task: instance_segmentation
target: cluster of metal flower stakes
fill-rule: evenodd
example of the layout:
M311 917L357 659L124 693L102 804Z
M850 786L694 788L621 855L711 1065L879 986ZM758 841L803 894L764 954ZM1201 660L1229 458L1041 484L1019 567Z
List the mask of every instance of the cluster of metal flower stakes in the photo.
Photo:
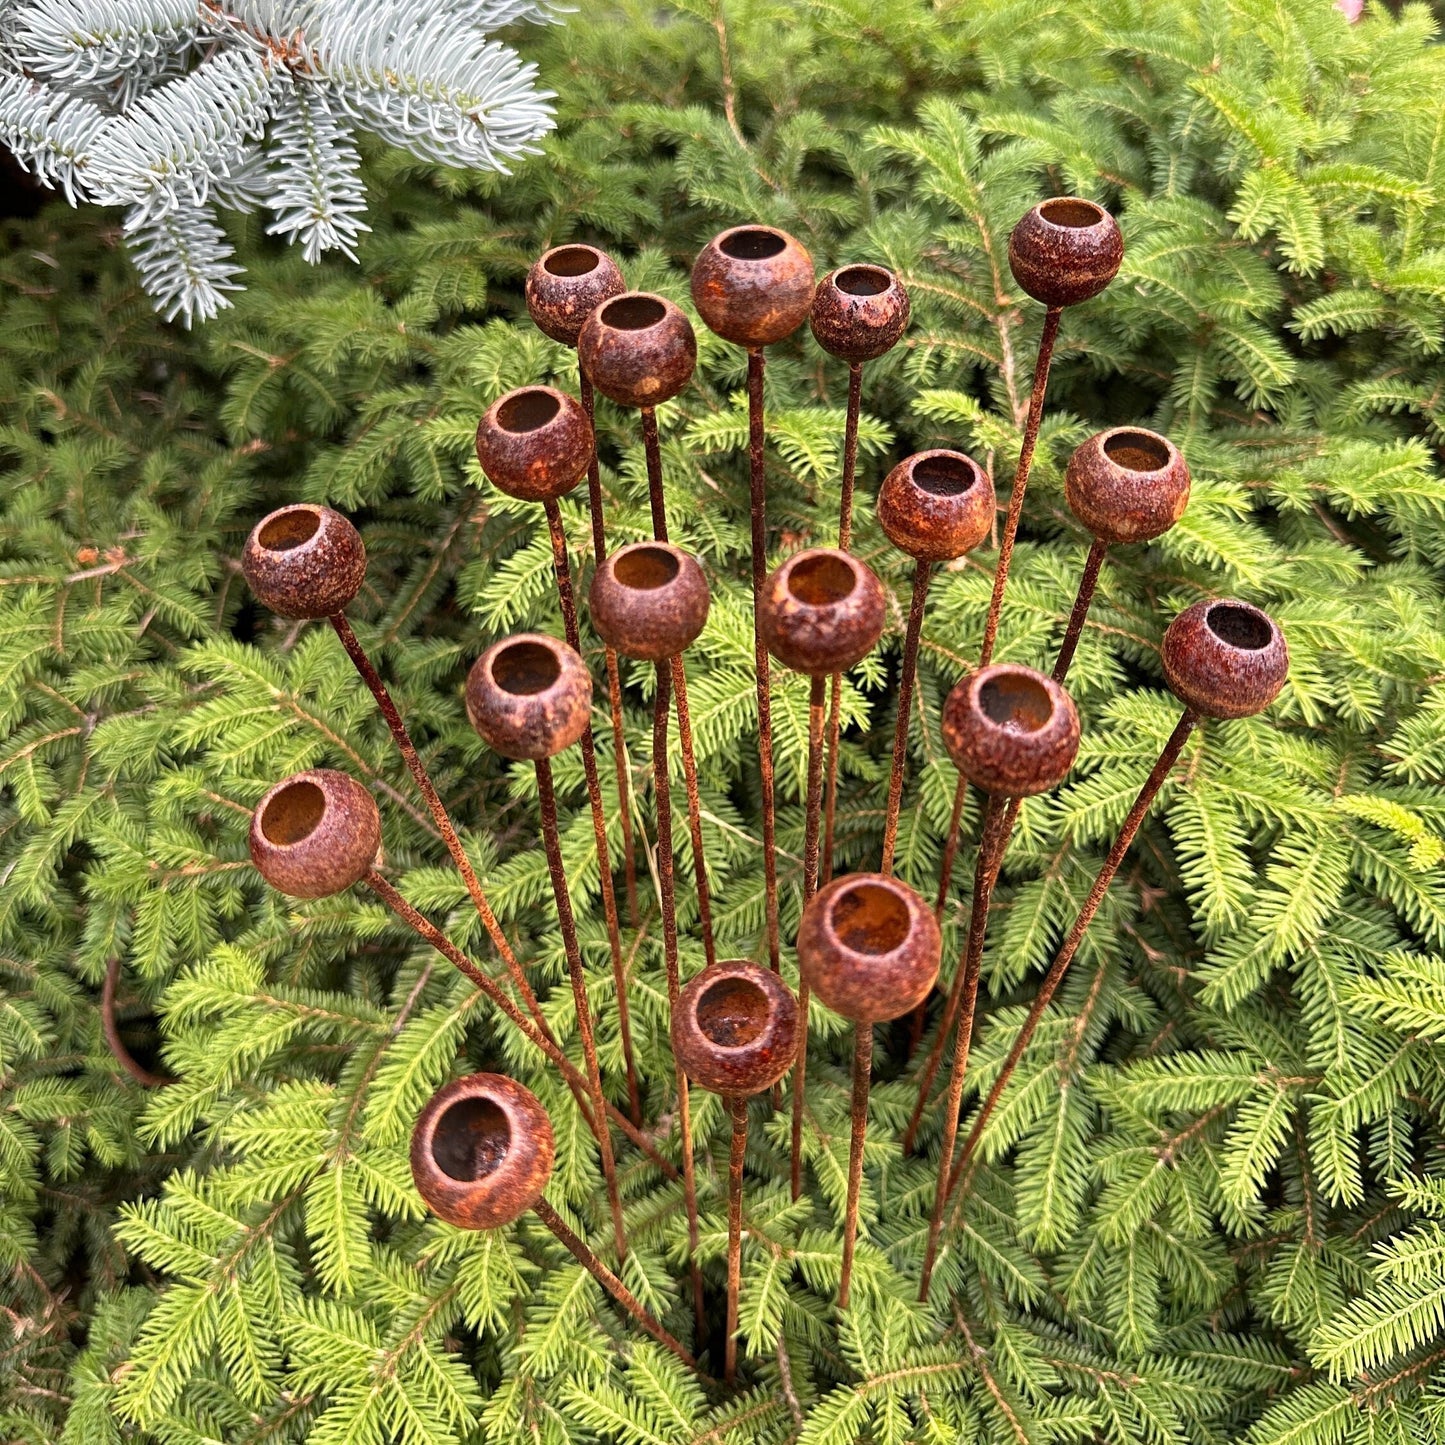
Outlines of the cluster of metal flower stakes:
M885 627L884 587L850 549L862 368L896 344L910 316L906 292L894 274L876 265L847 265L816 282L810 256L794 238L767 226L734 227L710 241L692 269L692 300L710 329L747 350L756 670L768 964L716 959L683 656L706 624L710 589L698 560L669 543L655 407L681 393L695 369L696 339L684 312L661 296L627 291L614 261L588 245L567 245L544 254L527 276L526 303L539 328L578 351L582 399L540 385L513 391L486 410L476 437L482 471L502 491L545 508L566 642L535 633L506 637L483 652L467 677L466 706L477 733L501 756L535 764L543 839L573 993L583 1067L564 1054L492 910L398 711L344 616L365 578L364 544L348 520L323 506L290 505L261 520L244 547L243 570L258 600L285 618L327 618L375 698L508 974L515 998L411 906L375 868L381 825L372 795L344 773L314 769L277 782L256 806L249 839L254 863L271 885L295 897L322 898L362 882L465 975L562 1075L598 1143L618 1266L627 1251L611 1134L613 1126L672 1180L679 1174L644 1131L628 1013L628 980L591 727L592 700L558 499L588 478L595 562L589 616L604 644L628 897L636 907L618 655L656 665L653 764L658 879L697 1335L705 1335L688 1083L719 1093L731 1111L724 1378L735 1377L744 1157L749 1100L774 1089L792 1069L791 1187L800 1193L809 992L855 1026L852 1124L839 1305L849 1302L875 1025L925 1007L940 968L940 928L968 782L985 798L966 945L924 1065L902 1146L910 1151L952 1041L940 1163L920 1287L926 1300L946 1204L966 1177L978 1140L1158 790L1200 717L1244 717L1269 705L1286 679L1286 644L1272 619L1245 602L1205 600L1175 617L1162 642L1163 672L1185 708L1059 950L961 1151L955 1147L991 892L1022 800L1058 787L1079 748L1079 719L1063 686L1109 546L1157 538L1181 516L1190 493L1187 465L1167 438L1135 427L1106 430L1078 447L1066 469L1068 505L1095 538L1052 677L991 659L1061 314L1110 283L1123 257L1118 227L1099 205L1066 197L1033 208L1012 232L1009 261L1019 286L1047 308L1021 451L1001 542L979 664L946 699L943 740L960 773L936 908L892 875L913 685L930 574L979 545L995 527L992 480L971 458L951 449L922 452L894 466L878 492L877 517L891 542L915 559L880 870L831 878L842 674L874 649ZM554 1137L542 1104L516 1081L482 1072L445 1086L422 1111L410 1149L416 1187L437 1216L468 1229L493 1229L533 1210L642 1327L691 1366L697 1362L546 1203ZM763 352L808 321L820 345L850 366L838 547L801 550L766 572ZM605 1097L559 835L550 758L580 742L595 834L630 1107L624 1113ZM803 910L796 945L801 980L796 998L781 977L769 683L770 658L811 678ZM594 391L641 412L655 538L608 554L593 428ZM705 969L685 985L679 974L667 736L673 712L679 726Z

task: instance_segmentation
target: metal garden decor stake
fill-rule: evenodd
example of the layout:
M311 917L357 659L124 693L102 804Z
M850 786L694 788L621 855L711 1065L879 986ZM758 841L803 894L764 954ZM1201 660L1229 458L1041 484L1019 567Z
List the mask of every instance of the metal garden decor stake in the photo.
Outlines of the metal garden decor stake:
M292 619L328 619L374 699L463 880L477 912L525 1007L544 1036L555 1041L533 992L483 892L472 865L387 688L350 627L344 611L364 584L367 554L359 533L347 519L328 507L298 503L270 513L251 531L240 559L243 573L255 598L275 614Z
M1015 539L1031 470L1054 347L1063 309L1090 299L1104 290L1116 275L1123 258L1123 241L1114 218L1098 204L1078 197L1048 199L1032 209L1016 224L1009 241L1009 265L1016 283L1031 297L1046 306L1028 410L985 623L979 666L991 663ZM960 776L942 861L937 911L941 914L950 885L967 783Z
M742 1189L748 1120L748 1099L771 1088L787 1072L796 1054L800 1022L798 1003L780 976L749 961L731 960L710 965L683 989L670 1021L673 1051L683 1071L703 1087L726 1098L733 1124L729 1169L726 1334L724 1382L730 1385L735 1380L740 1269Z
M759 612L767 565L767 550L763 348L791 336L808 317L814 297L814 271L810 255L795 238L776 228L748 224L721 232L697 255L691 274L691 297L705 323L717 335L748 350L748 375L750 494L756 685L758 715L767 937L770 963L774 973L780 969L780 952L775 843L775 812L769 665Z
M627 1250L610 1133L605 1126L606 1111L586 983L561 849L550 758L576 743L588 727L593 684L581 657L570 647L544 634L518 634L492 645L472 666L466 682L466 708L477 733L495 752L514 760L532 760L536 772L542 835L567 961L594 1116L604 1126L596 1130L612 1218L617 1258L624 1259Z
M375 868L381 837L381 821L374 799L364 787L343 772L315 768L283 779L266 792L255 808L248 838L252 863L267 882L283 894L300 899L326 898L364 881L393 912L473 983L562 1074L593 1134L606 1130L606 1120L593 1117L588 1083L561 1050L552 1034L520 1010L499 985L399 894ZM675 1179L678 1173L629 1119L608 1102L605 1113L663 1173Z
M892 873L906 762L912 696L928 586L935 565L964 555L989 536L996 506L993 484L984 471L972 458L956 451L934 450L910 456L891 470L880 489L877 505L878 520L893 545L917 560L899 681L898 709L880 867L884 874Z
M849 363L849 383L842 462L838 547L847 552L850 548L860 413L863 363L881 357L895 345L908 324L911 307L905 287L891 271L876 265L848 265L829 273L817 284L809 324L816 341L827 352ZM826 883L832 876L836 807L841 696L841 674L832 675L826 737L825 814L821 879Z
M682 654L704 629L709 609L709 593L703 570L692 556L666 542L644 542L627 546L608 557L594 575L589 596L594 625L601 636L623 656L654 663L656 671L653 746L653 768L657 831L657 868L670 1015L676 1014L680 991L668 755L669 677L682 674ZM700 1336L705 1324L700 1267L696 1257L699 1242L692 1137L687 1076L675 1054L684 1181L695 1302ZM701 854L695 859L701 901L707 894Z
M898 879L881 874L853 874L840 877L821 890L803 911L797 941L801 977L832 1011L855 1022L855 1048L852 1083L851 1135L842 1263L838 1300L841 1309L848 1305L857 1230L870 1083L874 1023L900 1017L925 998L933 986L940 963L941 940L938 924L922 898Z
M698 1365L689 1351L669 1333L567 1225L543 1197L554 1163L555 1143L549 1116L534 1094L510 1078L490 1073L477 1073L454 1081L433 1095L415 1124L410 1149L411 1172L418 1191L431 1211L446 1222L467 1230L492 1230L510 1223L530 1209L645 1331L695 1371Z
M846 552L833 549L808 549L790 557L765 581L758 614L766 647L784 665L810 676L809 737L805 815L804 904L813 897L818 884L824 689L826 678L854 666L878 644L886 614L882 584L867 566ZM795 1200L801 1192L801 1152L806 1062L806 1023L800 1034L792 1090L791 1189ZM808 986L805 976L800 982L799 1004L803 1019L807 1018Z
M1287 680L1289 660L1286 642L1276 623L1259 608L1237 600L1199 602L1177 616L1166 631L1161 648L1161 661L1169 687L1184 704L1184 711L1135 799L1075 921L1059 949L997 1077L976 1118L947 1186L950 1195L956 1190L992 1114L1055 993L1153 801L1174 766L1192 730L1201 718L1236 719L1260 713L1275 700Z
M576 350L582 325L595 307L627 290L621 271L605 252L586 244L570 244L549 249L530 267L524 287L527 307L534 324L551 339ZM616 776L620 804L626 892L631 926L637 927L636 873L633 846L620 674L615 652L608 647L605 654ZM606 555L605 523L598 462L594 443L588 466L589 506L595 563L600 566ZM578 362L580 399L590 427L595 428L594 386Z
M1050 791L1060 784L1074 763L1080 740L1080 724L1072 701L1057 682L1023 666L993 665L966 678L951 691L943 709L942 730L946 746L958 769L988 797L975 871L971 916L964 960L958 969L903 1145L908 1151L955 1014L954 1062L944 1112L940 1170L922 1275L921 1298L926 1301L946 1195L975 1015L980 969L992 892L1017 812L1016 800Z
M542 502L548 524L559 603L568 646L580 655L581 643L566 538L557 499L571 491L593 463L595 448L592 426L582 407L568 395L549 387L533 386L513 391L497 400L482 417L476 436L476 451L483 473L503 492L519 500ZM604 917L607 929L629 1099L634 1123L642 1124L642 1111L633 1053L625 969L607 838L607 825L590 721L581 734L581 749L593 826ZM626 812L626 790L620 794L621 809Z

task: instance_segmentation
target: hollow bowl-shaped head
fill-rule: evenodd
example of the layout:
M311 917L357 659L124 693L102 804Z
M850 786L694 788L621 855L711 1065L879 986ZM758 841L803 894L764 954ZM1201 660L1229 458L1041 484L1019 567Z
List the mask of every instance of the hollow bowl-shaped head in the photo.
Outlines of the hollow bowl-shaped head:
M988 794L1024 798L1058 787L1072 766L1080 743L1080 725L1072 699L1056 681L1030 668L1013 664L995 664L972 673L953 688L946 700L942 717L943 741L957 768L972 782Z
M670 1026L674 1054L686 1075L704 1089L729 1097L747 1097L769 1089L785 1075L796 1057L800 1015L796 997L778 975L748 960L718 961L693 978L681 992Z
M894 877L871 872L840 876L818 892L804 909L796 944L802 976L825 1005L844 1018L863 1024L887 1021L906 1014L929 996L940 965L941 935L931 909L915 891Z
M743 225L720 232L698 254L691 273L691 296L705 324L722 339L753 349L780 341L795 332L808 317L814 300L815 280L812 258L797 239L777 228L760 225Z
M340 893L364 878L373 866L381 845L381 826L378 808L370 793L349 775L331 769L312 769L286 777L268 790L253 811L248 843L253 864L271 886L294 898L320 898Z
M818 678L849 669L870 652L880 639L886 617L883 587L871 569L852 555L834 548L816 548L797 552L783 562L765 582L760 599L762 637L771 654L789 668Z
M511 759L536 761L554 756L577 742L588 727L592 696L592 679L581 657L565 643L544 634L528 633L507 637L486 650L472 666L467 679L465 695L469 721L493 751Z
M989 476L972 458L954 450L930 450L907 457L890 471L880 488L877 504L878 520L894 546L920 560L935 562L961 557L989 536L995 516L995 492Z
M817 285L809 318L813 336L825 351L850 363L862 363L881 357L895 345L906 328L912 307L906 290L895 274L878 265L860 264L841 267L827 274Z
M681 654L703 630L709 611L709 590L704 572L694 557L671 544L653 541L630 544L610 554L594 572L589 594L593 625L604 641L628 658L657 662Z
M1196 603L1177 616L1165 632L1160 657L1169 686L1185 705L1203 716L1224 719L1247 717L1262 711L1277 697L1287 679L1289 662L1287 644L1277 624L1261 609L1237 600L1215 600Z
M602 394L618 404L630 407L657 407L680 393L692 378L697 356L696 336L685 314L673 302L652 293L626 292L603 303L587 317L578 339L579 363L585 375Z
M483 415L476 432L476 453L483 472L492 483L508 495L524 501L544 502L555 500L573 489L587 473L594 449L593 432L583 408L574 398L550 386L529 386L512 391L494 402Z
M552 1172L555 1148L553 1131L546 1110L529 1090L506 1076L478 1072L455 1081L435 1093L421 1113L413 1130L410 1152L411 1173L418 1191L429 1209L440 1218L463 1229L491 1230L514 1221L541 1199Z
M534 323L548 338L575 348L583 324L598 305L626 291L626 283L616 263L603 251L588 244L572 243L548 249L529 269L524 288L527 308Z
M1117 223L1107 210L1092 201L1074 197L1048 199L1027 212L1014 228L1009 241L1009 262L1015 280L1028 295L1049 307L1063 307L1081 303L1105 289L1117 273L1123 257L1123 242Z
M1093 435L1075 450L1066 468L1065 487L1068 504L1081 523L1100 541L1111 544L1147 541L1164 534L1184 513L1190 494L1190 472L1179 450L1163 435L1137 427L1117 427Z
M242 571L255 598L276 615L294 619L313 619L340 614L359 592L365 579L366 551L360 535L350 521L331 508L305 502L280 508L263 518L248 536L241 558Z

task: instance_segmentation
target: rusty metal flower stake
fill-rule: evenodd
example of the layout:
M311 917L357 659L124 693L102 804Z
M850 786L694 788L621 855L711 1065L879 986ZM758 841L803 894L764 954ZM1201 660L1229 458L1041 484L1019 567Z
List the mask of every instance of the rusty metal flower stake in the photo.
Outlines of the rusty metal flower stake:
M580 740L589 723L593 683L581 658L573 648L543 634L518 634L494 644L471 666L466 685L467 712L477 732L494 751L513 760L531 760L535 765L542 836L569 973L594 1116L602 1125L596 1132L611 1213L617 1259L626 1258L626 1239L610 1134L605 1125L606 1110L589 1001L569 889L562 856L550 759Z
M476 432L476 451L483 474L504 493L519 500L542 502L547 520L558 599L568 646L580 655L581 641L565 531L557 499L571 491L596 461L592 424L578 402L551 387L533 386L515 390L498 399L485 413ZM580 744L599 869L599 880L617 1002L619 1029L633 1123L642 1124L642 1109L633 1051L626 976L607 835L607 824L590 721L581 734ZM626 788L620 794L620 810L627 812Z
M881 874L855 874L842 876L817 893L803 912L797 942L801 978L832 1011L856 1023L852 1085L850 1150L838 1305L848 1306L857 1232L872 1060L873 1024L904 1015L931 991L939 968L941 945L938 924L921 897L898 879Z
M758 613L766 647L784 665L810 676L809 735L805 807L804 906L813 898L818 883L825 682L827 677L854 666L878 644L885 618L885 599L881 583L865 563L838 549L809 549L792 555L765 581ZM790 1186L794 1200L800 1196L807 1042L805 1026L800 1033L792 1086ZM805 976L799 984L799 1008L806 1021L809 986Z
M763 829L766 925L769 960L774 973L781 969L776 864L774 779L769 661L758 609L767 572L767 550L763 348L791 336L807 318L813 302L815 280L811 256L795 238L776 228L747 224L726 230L712 239L695 260L691 276L691 297L705 324L723 339L746 348L748 356L749 460L755 659Z
M409 1148L413 1181L429 1209L440 1218L464 1230L490 1230L510 1224L530 1209L643 1330L695 1371L697 1360L637 1299L552 1208L544 1197L556 1151L550 1118L536 1096L512 1079L489 1073L476 1073L452 1082L434 1094L418 1118Z
M844 266L826 275L817 285L809 320L814 338L824 350L848 363L849 381L842 460L838 548L850 550L860 415L863 364L884 355L895 345L908 325L911 308L908 293L897 276L882 266L865 264ZM837 793L842 674L831 676L826 738L826 772L821 881L827 883L832 876Z
M680 1068L702 1087L726 1099L732 1122L728 1199L727 1292L724 1383L732 1385L736 1373L738 1305L740 1282L742 1192L750 1097L771 1089L785 1074L795 1058L801 1018L796 998L778 975L748 960L729 960L709 965L682 990L671 1019L672 1047Z
M1276 623L1258 607L1232 599L1196 603L1175 618L1166 631L1160 653L1166 680L1185 708L1131 807L1087 897L1036 994L1028 1014L975 1120L956 1164L947 1175L946 1201L960 1186L988 1122L1073 959L1149 809L1177 761L1193 729L1202 718L1242 718L1261 712L1276 699L1288 676L1288 648Z
M594 246L575 243L552 248L539 257L528 272L524 288L527 307L534 324L550 338L576 351L582 325L597 306L628 289L621 272L611 257ZM615 651L607 647L605 654L614 761L620 808L625 885L630 925L636 929L638 922L635 863L620 673ZM599 465L594 441L587 469L594 562L601 566L607 550ZM590 428L595 429L595 401L593 385L579 362L579 396Z

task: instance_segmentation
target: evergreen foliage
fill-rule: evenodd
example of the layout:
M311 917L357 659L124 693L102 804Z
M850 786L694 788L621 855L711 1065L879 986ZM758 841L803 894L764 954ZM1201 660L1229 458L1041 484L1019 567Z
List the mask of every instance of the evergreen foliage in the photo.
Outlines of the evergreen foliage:
M507 182L368 147L369 225L354 270L269 243L251 214L217 221L254 278L232 309L192 336L159 323L101 214L53 208L0 255L0 969L0 1263L9 1297L0 1360L3 1438L31 1442L671 1445L1094 1441L1354 1445L1445 1439L1445 482L1444 478L1445 61L1424 8L1349 23L1324 0L1005 0L921 7L904 0L676 0L666 12L628 0L525 42L559 97L559 134ZM687 302L685 261L721 225L758 217L798 233L820 264L876 258L904 274L916 307L906 341L865 379L864 496L889 458L941 443L972 451L1008 494L1041 312L1012 286L1003 249L1013 220L1042 193L1076 190L1111 204L1128 244L1118 282L1066 319L997 657L1049 666L1088 543L1062 501L1062 462L1098 426L1138 420L1175 438L1196 474L1189 512L1157 543L1112 554L1069 682L1085 724L1078 769L1058 795L1025 805L991 922L969 1100L991 1083L1056 943L1176 715L1156 660L1166 621L1201 595L1246 595L1282 621L1294 660L1289 688L1269 714L1195 735L994 1117L945 1236L932 1307L914 1301L936 1160L901 1158L895 1138L913 1097L899 1036L880 1043L853 1310L835 1312L848 1134L847 1039L839 1020L813 1012L805 1197L788 1200L785 1114L750 1130L743 1289L744 1388L723 1399L637 1336L538 1225L473 1237L426 1218L405 1167L410 1123L439 1083L483 1064L516 1074L548 1105L560 1148L550 1199L595 1241L607 1237L594 1153L570 1096L461 980L361 893L302 905L266 890L246 860L247 811L274 778L315 762L348 769L379 795L388 876L480 959L487 943L369 700L325 626L278 623L251 604L234 562L254 518L287 499L325 499L358 519L372 560L354 626L385 672L565 1045L573 1028L527 771L487 756L464 721L459 680L487 640L523 625L558 631L540 515L483 484L470 451L478 412L502 390L539 379L575 385L574 359L527 323L519 280L540 248L581 235L612 248L633 282ZM710 566L715 610L688 664L722 948L757 955L762 924L748 599L743 355L702 331L698 382L661 412L673 533ZM834 535L844 374L803 335L769 354L770 510L776 551ZM925 631L899 871L931 893L954 779L937 734L942 696L977 654L993 559L985 549L936 580ZM908 573L863 503L855 546L894 589L893 628L848 688L841 864L876 860ZM689 1330L681 1194L630 1149L621 1160L631 1241L626 1283L680 1334ZM579 760L557 768L608 1085L620 1098L621 1062ZM799 913L806 684L777 674L786 936ZM660 939L645 885L632 1020L652 1118L671 1088ZM646 488L636 416L599 410L610 537L646 534ZM126 1027L154 1019L171 1085L147 1092L117 1068L100 1033L100 982L116 958ZM711 1288L721 1284L728 1123L716 1100L696 1097L704 1260ZM648 669L634 672L626 700L639 829L650 819ZM968 898L958 886L946 920L945 969L956 959ZM576 566L589 555L582 506L565 503Z

